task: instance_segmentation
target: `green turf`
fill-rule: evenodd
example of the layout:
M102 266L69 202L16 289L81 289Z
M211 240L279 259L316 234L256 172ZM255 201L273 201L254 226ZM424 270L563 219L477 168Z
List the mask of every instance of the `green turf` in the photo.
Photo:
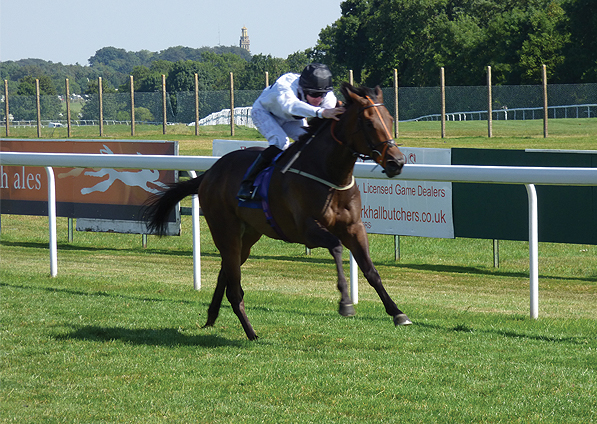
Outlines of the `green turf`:
M390 294L415 323L407 328L395 328L373 290L362 279L356 317L346 319L338 314L333 261L326 251L316 248L309 257L302 247L263 238L242 270L247 311L260 339L249 343L226 301L214 328L202 329L219 266L219 258L207 231L202 231L202 291L193 291L190 217L183 217L183 236L160 239L150 236L148 249L142 249L140 236L76 233L72 245L66 241L66 218L59 219L59 272L57 278L49 278L46 218L2 216L1 257L2 353L0 418L6 422L478 422L594 422L597 418L597 271L595 246L540 244L540 318L536 322L528 317L528 245L523 242L501 242L501 268L493 268L491 240L448 240L402 237L402 261L393 261L393 236L371 235L372 255Z
M68 242L66 218L58 218L58 277L49 277L47 217L2 215L0 242L0 355L0 422L155 423L159 422L242 423L377 423L381 422L434 423L586 423L597 422L597 246L539 243L539 320L529 319L528 242L500 241L500 268L493 268L492 240L401 238L401 261L395 262L393 236L370 235L372 257L391 296L414 322L409 328L395 328L374 291L361 278L356 317L346 318L337 314L338 300L333 262L327 251L318 248L306 256L304 247L267 239L258 242L242 271L247 313L260 339L250 343L226 301L214 328L202 329L219 267L219 255L202 220L202 291L193 290L192 249L190 217L183 216L182 236L159 239L150 235L147 249L142 248L140 235L75 233L73 244ZM541 121L494 126L494 138L485 138L483 123L447 123L448 138L439 138L439 123L400 123L400 142L413 147L551 148L596 149L597 120L550 120L550 137L543 139ZM179 139L181 154L210 155L213 138L230 138L226 128L210 128L198 138L185 127L164 136L155 128L139 130L139 138ZM108 127L108 138L126 138L127 128ZM259 139L254 130L244 130L234 138ZM14 131L13 137L35 136Z

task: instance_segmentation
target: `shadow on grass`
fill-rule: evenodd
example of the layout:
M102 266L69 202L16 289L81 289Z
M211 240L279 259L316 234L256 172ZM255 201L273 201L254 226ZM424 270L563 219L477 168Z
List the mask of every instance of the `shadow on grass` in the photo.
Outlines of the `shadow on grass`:
M140 247L138 248L122 247L124 248L102 246L102 247L74 245L69 243L58 243L57 247L59 251L70 251L93 252L117 252L121 253L125 252L134 253L159 254L173 256L181 256L192 257L192 250L159 249L145 248ZM2 241L0 245L15 247L41 249L48 249L48 243L40 242ZM219 257L219 255L211 254L202 254L202 256L214 256Z
M422 264L403 264L387 263L383 262L375 265L380 266L386 266L402 268L419 271L429 271L437 273L469 274L511 277L527 279L529 278L529 272L519 272L505 271L497 269L487 269L472 267L454 265ZM538 278L549 280L561 280L578 281L597 282L597 277L582 277L560 276L546 275L540 274Z
M458 323L455 325L442 325L418 322L413 319L413 325L417 327L425 328L437 331L446 332L481 334L493 334L502 337L516 339L524 339L542 342L557 343L562 343L576 345L586 345L595 339L594 337L580 336L556 336L541 334L532 334L522 331L492 328L491 329L474 327L476 326L469 324Z
M26 290L31 290L44 291L48 293L58 293L68 295L91 297L96 297L124 299L140 302L161 302L182 304L197 305L207 308L208 304L200 301L192 300L168 298L157 298L138 296L127 295L120 293L112 293L104 291L91 291L87 292L73 289L53 287L48 287L33 285L14 284L4 283L0 283L0 287L9 287Z
M133 329L118 327L85 326L77 329L69 333L54 337L58 340L78 340L96 342L120 341L137 345L160 346L171 347L190 346L215 347L241 347L246 345L247 341L235 340L230 340L213 334L197 335L195 334L191 335L185 334L177 329L171 328L149 328Z
M375 265L379 267L383 266L438 273L467 274L499 276L521 278L527 279L529 276L528 272L515 272L496 269L489 269L467 266L436 264L424 264L400 263L385 261L376 261ZM58 249L68 251L83 251L92 252L96 251L131 252L142 252L146 254L156 254L180 257L192 257L192 250L181 250L149 248L141 248L136 249L126 248L81 246L76 246L66 243L58 243ZM333 267L334 263L332 257L326 258L318 258L307 256L269 255L251 255L248 260L275 260L299 263L328 264ZM597 277L579 277L546 275L540 274L539 279L597 282ZM47 243L35 242L20 242L4 241L0 245L30 248L48 249ZM220 253L202 252L200 257L220 259ZM344 264L348 263L348 259L344 259Z

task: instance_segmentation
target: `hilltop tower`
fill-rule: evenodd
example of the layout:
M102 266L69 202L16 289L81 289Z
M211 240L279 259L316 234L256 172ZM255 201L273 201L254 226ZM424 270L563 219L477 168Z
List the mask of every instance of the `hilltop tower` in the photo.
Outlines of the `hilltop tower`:
M239 47L246 50L250 53L250 44L249 37L247 31L247 29L244 25L241 30L241 35L240 40Z

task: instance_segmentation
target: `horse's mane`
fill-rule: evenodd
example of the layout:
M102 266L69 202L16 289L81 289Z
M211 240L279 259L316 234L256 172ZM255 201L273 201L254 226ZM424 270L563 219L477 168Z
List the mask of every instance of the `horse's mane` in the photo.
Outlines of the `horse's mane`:
M319 128L326 124L330 122L329 120L320 118L311 118L308 122L308 127L304 128L308 131L306 133L300 136L296 143L293 143L293 145L298 143L301 144L308 140L312 135L316 133Z
M354 93L361 97L369 97L376 100L377 96L374 89L367 87L363 86L355 87L345 82L341 86L341 91L344 97L346 102L345 106L348 107L352 102L351 96L348 96L347 91L349 90Z

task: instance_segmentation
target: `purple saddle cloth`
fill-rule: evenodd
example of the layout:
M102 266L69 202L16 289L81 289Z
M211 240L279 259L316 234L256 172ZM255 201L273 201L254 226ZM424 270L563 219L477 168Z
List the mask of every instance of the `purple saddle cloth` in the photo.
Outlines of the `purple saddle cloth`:
M257 176L254 183L256 198L249 200L243 200L238 202L239 207L244 207L258 209L263 209L266 219L269 224L284 241L289 241L280 228L272 215L269 203L269 188L275 165L270 165Z

